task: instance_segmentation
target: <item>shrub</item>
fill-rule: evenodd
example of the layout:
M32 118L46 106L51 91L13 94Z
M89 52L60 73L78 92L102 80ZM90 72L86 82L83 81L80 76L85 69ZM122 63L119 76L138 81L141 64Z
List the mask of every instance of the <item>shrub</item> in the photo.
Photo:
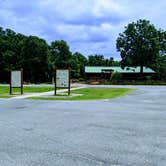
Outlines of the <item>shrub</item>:
M82 81L86 81L84 80L86 79L82 78L77 79L81 82Z
M152 80L152 76L145 76L145 78L147 81L151 81Z
M110 79L111 83L116 84L120 82L122 78L122 74L118 72L113 72Z

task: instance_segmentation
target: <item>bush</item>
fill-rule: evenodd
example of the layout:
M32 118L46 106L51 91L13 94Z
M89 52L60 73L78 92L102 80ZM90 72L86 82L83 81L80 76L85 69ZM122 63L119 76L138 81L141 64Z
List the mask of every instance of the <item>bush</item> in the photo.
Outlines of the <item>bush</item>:
M84 78L81 78L77 79L81 82L86 80Z
M111 83L116 84L120 82L122 78L122 74L118 72L113 72L110 79Z
M147 81L151 81L152 80L152 76L145 76L145 78Z

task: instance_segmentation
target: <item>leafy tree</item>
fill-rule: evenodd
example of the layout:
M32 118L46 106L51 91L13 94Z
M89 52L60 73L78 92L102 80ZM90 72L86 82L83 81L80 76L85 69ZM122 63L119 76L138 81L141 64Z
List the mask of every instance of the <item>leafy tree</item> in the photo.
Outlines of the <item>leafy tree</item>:
M51 43L50 50L49 65L53 68L68 68L70 67L70 63L72 54L71 53L68 45L66 41L62 40L60 41L56 40Z
M112 65L110 66L120 66L121 65L120 61L113 61Z
M90 66L104 66L105 64L105 60L103 55L92 55L88 56L89 67Z
M20 52L20 48L18 46L21 39L18 39L18 34L17 34L13 31L9 29L4 30L4 29L0 27L0 80L2 81L9 82L9 71L12 70L20 68L20 62L18 56L19 58Z
M25 80L29 82L42 82L46 80L47 80L48 74L48 66L47 62L48 50L48 46L45 40L39 38L35 36L30 36L26 38L19 44L22 45L21 53L22 61L21 63L24 70L24 72Z
M119 61L115 61L113 57L108 58L110 59L105 59L106 65L107 66L120 66L120 62Z
M15 52L8 50L6 50L6 51L2 53L2 60L3 58L2 62L3 70L7 72L11 72L9 71L14 70L17 62L16 61L16 56Z
M160 55L166 55L166 31L165 31L161 29L158 31L159 35L160 49Z
M74 78L83 78L84 76L84 67L88 64L88 60L81 54L77 52L73 54L72 57L71 62L72 76Z
M158 78L162 80L166 80L166 55L160 55L157 60L157 63L151 65L150 67L157 72L158 76Z
M103 57L105 56L101 55L91 55L89 56L88 57L88 65L91 66L120 66L120 62L118 61L114 61L114 59L115 58L111 57L108 59Z
M158 64L159 64L158 67L159 65L158 71L159 69L160 78L164 80L166 80L166 55L162 56L160 56Z
M71 62L72 52L71 54L70 49L66 41L62 40L58 41L60 40L56 40L52 42L51 41L51 46L49 48L48 62L49 70L49 76L50 80L54 78L54 73L56 68L70 68L71 66Z
M119 34L119 36L117 39L116 48L117 46L117 51L119 51L121 55L122 60L121 63L122 67L129 66L140 66L140 73L143 73L143 66L149 66L154 63L156 63L156 61L159 55L159 51L160 47L158 32L154 26L155 25L150 24L150 22L146 20L139 20L135 23L131 23L126 27L124 32Z

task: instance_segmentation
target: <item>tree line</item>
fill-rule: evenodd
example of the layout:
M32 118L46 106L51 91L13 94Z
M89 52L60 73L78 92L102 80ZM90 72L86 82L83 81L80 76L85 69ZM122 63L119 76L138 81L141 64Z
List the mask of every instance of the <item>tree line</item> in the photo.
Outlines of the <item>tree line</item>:
M120 52L121 57L122 61L115 61L112 57L106 58L102 55L90 55L87 57L78 52L72 53L69 46L67 42L63 40L57 40L53 41L49 44L43 39L36 36L28 36L18 33L17 33L10 29L4 29L0 26L0 82L9 82L10 78L10 71L19 69L23 67L24 73L24 80L27 82L32 82L36 83L41 82L51 82L56 68L70 68L72 78L77 79L84 79L84 66L120 66L123 68L127 66L131 66L133 67L140 66L140 73L143 73L143 66L149 67L156 71L159 79L166 80L166 31L161 29L157 30L154 25L147 20L138 20L137 22L133 22L128 24L125 28L124 32L120 33L117 39L116 44L117 51Z
M120 65L120 62L114 60L112 57L108 59L101 55L90 55L87 57L78 52L72 53L69 46L66 41L62 40L58 40L52 41L50 45L43 39L36 36L28 36L18 33L17 33L10 29L4 29L0 26L0 82L9 82L10 78L10 70L17 70L23 67L24 73L24 80L27 82L32 82L36 83L41 82L49 82L52 80L56 68L70 68L71 72L72 78L79 79L84 79L84 66L88 65L91 66L101 66Z

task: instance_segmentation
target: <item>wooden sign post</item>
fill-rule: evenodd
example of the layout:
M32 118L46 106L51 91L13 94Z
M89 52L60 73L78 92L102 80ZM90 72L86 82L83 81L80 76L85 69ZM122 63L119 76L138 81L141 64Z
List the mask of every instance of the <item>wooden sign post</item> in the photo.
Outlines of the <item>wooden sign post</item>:
M10 95L12 95L12 89L15 88L20 88L21 96L23 93L23 69L19 70L11 71L11 75L10 86Z
M68 95L70 95L70 70L68 69L56 69L55 76L55 96L57 93L57 88L69 89L68 90Z

